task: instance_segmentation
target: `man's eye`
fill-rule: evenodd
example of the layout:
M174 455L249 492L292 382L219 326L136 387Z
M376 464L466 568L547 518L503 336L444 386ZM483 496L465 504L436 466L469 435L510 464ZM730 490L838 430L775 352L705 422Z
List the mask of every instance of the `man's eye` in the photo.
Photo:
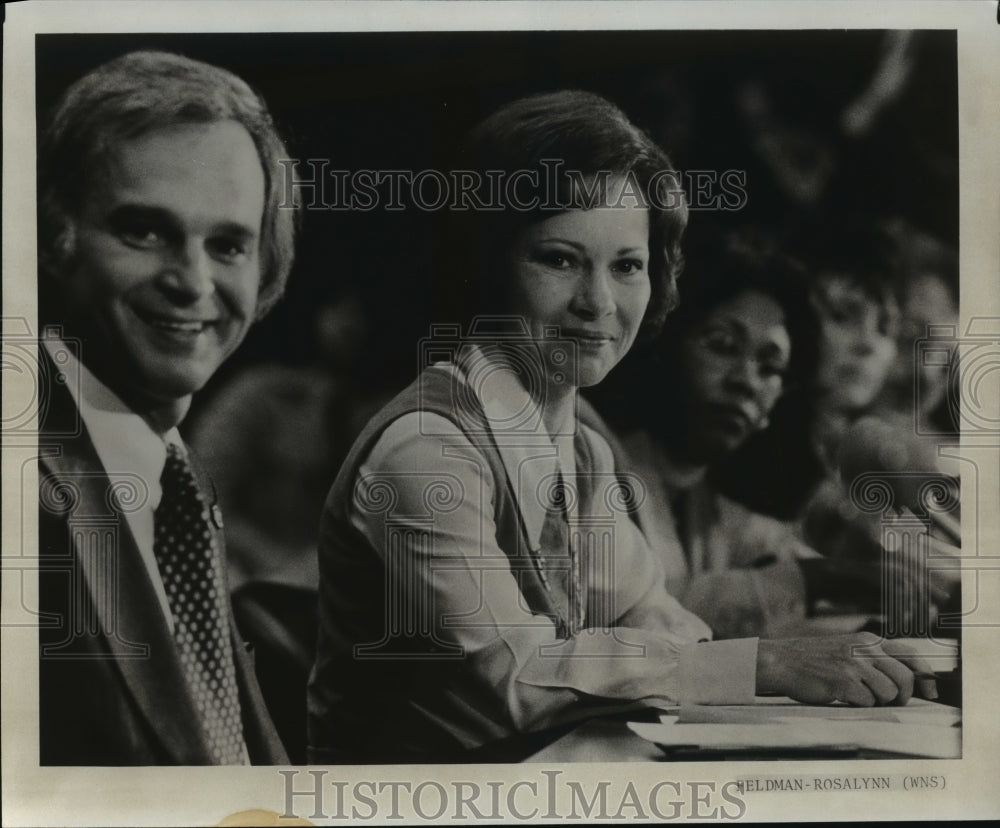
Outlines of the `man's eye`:
M210 254L219 259L231 261L248 255L248 245L241 241L223 238L210 239L207 244Z
M129 246L141 249L152 249L162 246L165 242L164 234L156 229L146 226L137 225L119 228L117 234L123 243Z

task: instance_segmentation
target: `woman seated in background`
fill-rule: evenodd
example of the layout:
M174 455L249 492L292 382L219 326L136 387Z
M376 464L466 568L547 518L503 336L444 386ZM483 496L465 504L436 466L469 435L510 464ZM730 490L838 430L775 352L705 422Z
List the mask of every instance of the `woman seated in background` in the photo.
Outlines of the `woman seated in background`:
M426 366L416 381L372 419L344 463L326 502L320 540L320 636L309 696L310 757L317 762L459 761L470 748L632 704L661 701L750 702L756 692L773 692L811 702L906 703L923 661L870 635L806 640L712 642L710 628L666 593L662 567L630 513L628 470L617 466L608 442L582 421L589 415L577 389L600 383L642 332L655 332L673 301L687 210L669 159L612 104L587 92L561 92L519 100L502 108L476 128L458 168L477 175L485 189L470 201L445 249L455 258L446 275L453 289L472 288L469 334L440 329L420 346Z
M804 543L824 556L825 561L804 563L811 601L822 601L839 614L854 611L871 615L870 629L927 633L940 605L949 600L947 585L934 577L904 548L887 551L883 547L881 514L863 514L849 490L858 471L886 472L882 457L886 452L907 455L898 471L910 471L912 428L896 419L883 422L869 418L896 362L900 319L899 249L875 220L822 229L802 236L794 246L804 259L810 299L820 321L815 381L799 385L775 405L770 428L752 437L728 459L714 467L712 475L720 490L751 509L788 521ZM884 614L888 609L883 584L895 583L908 600L892 600L892 625L883 628Z
M957 255L944 244L898 219L880 223L878 233L892 263L894 292L899 304L898 323L890 326L896 337L894 356L876 395L860 413L851 418L845 436L839 438L837 474L829 474L811 496L801 515L801 534L808 543L829 558L858 568L873 560L895 568L885 580L888 591L908 568L924 590L898 602L887 591L883 616L868 627L888 635L927 635L955 637L961 632L957 619L961 608L959 567L944 567L944 557L960 555L961 540L958 460L939 449L957 440L957 408L950 384L957 373L953 370L958 312ZM926 569L914 553L924 543L932 544L937 563ZM891 510L873 508L864 492L880 497L879 490L891 493ZM894 524L904 513L914 526L909 529ZM923 338L933 359L924 358L917 346ZM887 352L883 343L871 353Z
M803 264L811 301L820 321L815 381L784 396L772 413L770 428L749 439L715 474L722 491L754 510L787 521L801 521L809 504L825 481L836 481L841 438L850 426L869 410L881 391L895 359L899 311L895 288L895 264L890 240L871 223L829 226L803 236L790 248Z
M939 239L916 228L901 219L895 219L886 223L886 230L897 251L900 288L900 321L897 343L897 356L875 406L877 413L890 421L895 416L900 426L912 433L930 437L935 443L956 442L959 429L959 415L956 390L950 386L956 377L954 346L959 318L959 279L957 251ZM921 355L918 344L932 338L935 359L917 359ZM942 348L953 352L942 359Z
M668 319L661 337L650 350L623 368L623 376L595 401L617 427L625 464L642 480L646 494L636 516L654 549L661 552L668 590L710 625L717 638L758 635L771 637L826 629L803 621L820 600L874 612L880 610L882 563L878 558L848 563L824 558L801 541L791 525L755 512L719 492L709 474L752 435L767 428L772 410L786 389L809 387L815 375L818 324L801 268L788 259L735 235L724 244L704 245L689 256L679 310ZM635 406L642 393L652 404ZM771 462L780 466L787 458L775 455Z
M643 482L646 498L637 511L639 523L662 559L668 590L712 627L716 637L777 636L799 628L806 614L806 585L798 560L817 557L786 524L754 512L719 493L708 478L708 470L732 454L748 437L766 428L773 407L787 386L809 384L814 372L817 326L801 270L788 260L733 237L724 244L705 245L687 256L686 275L680 286L681 306L666 322L663 334L653 347L630 362L595 402L610 418L620 436L626 464ZM634 405L641 393L651 402L644 406Z

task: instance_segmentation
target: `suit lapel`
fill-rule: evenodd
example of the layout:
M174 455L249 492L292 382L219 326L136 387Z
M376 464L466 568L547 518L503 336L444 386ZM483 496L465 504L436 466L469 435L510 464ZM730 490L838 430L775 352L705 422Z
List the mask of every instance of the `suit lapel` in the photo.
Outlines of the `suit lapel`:
M161 741L171 760L181 764L204 764L212 760L166 619L160 610L158 598L134 538L113 491L113 487L84 428L78 429L74 435L49 436L44 425L40 436L42 508L46 509L44 487L59 487L72 495L62 516L74 558L74 578L79 595L86 596L98 622L98 632L135 703ZM66 390L59 388L50 402L52 408L76 407ZM105 526L104 534L94 534L93 526Z
M236 627L230 611L230 627L233 644L234 662L240 694L240 700L244 730L244 737L251 764L287 764L289 760L287 754L268 712L266 705L254 672L254 666L250 655L243 644L243 640Z

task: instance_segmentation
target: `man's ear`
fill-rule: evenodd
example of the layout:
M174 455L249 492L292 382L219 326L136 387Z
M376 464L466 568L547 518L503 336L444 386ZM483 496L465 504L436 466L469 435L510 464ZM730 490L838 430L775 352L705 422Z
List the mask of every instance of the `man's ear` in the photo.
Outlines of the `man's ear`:
M273 289L265 280L265 273L262 271L259 278L259 284L253 324L259 323L273 308L282 299L283 293L280 293L276 296L273 295Z
M75 219L67 217L49 221L51 239L41 238L38 254L40 276L44 274L46 279L56 283L64 281L72 273L77 244L77 228Z

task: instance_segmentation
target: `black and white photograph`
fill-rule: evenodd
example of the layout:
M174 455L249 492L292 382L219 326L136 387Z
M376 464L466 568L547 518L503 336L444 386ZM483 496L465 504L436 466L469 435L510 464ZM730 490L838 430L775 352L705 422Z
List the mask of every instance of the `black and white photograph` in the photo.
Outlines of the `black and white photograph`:
M1000 127L1000 15L994 3L744 3L98 3L9 5L4 29L2 753L6 825L464 823L978 818L999 817L995 692L1000 595L1000 165L993 146Z

